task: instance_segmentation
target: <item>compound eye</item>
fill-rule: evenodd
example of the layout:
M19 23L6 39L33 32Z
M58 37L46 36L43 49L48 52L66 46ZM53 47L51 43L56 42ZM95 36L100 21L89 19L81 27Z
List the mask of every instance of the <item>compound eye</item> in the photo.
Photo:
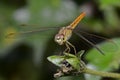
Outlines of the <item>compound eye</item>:
M59 42L58 43L63 41L64 36L60 34L59 34L55 36L55 41Z
M56 39L57 41L61 41L61 37L59 35Z
M55 36L55 42L56 42L60 45L62 45L64 41L63 38L64 40L64 36L60 34L59 34Z

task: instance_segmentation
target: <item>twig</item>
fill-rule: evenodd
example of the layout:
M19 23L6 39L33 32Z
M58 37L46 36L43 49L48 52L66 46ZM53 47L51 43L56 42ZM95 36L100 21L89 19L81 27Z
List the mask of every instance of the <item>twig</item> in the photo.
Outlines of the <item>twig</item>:
M81 72L89 74L96 75L104 77L108 77L115 78L120 78L120 74L116 73L108 72L98 71L87 68L86 68Z

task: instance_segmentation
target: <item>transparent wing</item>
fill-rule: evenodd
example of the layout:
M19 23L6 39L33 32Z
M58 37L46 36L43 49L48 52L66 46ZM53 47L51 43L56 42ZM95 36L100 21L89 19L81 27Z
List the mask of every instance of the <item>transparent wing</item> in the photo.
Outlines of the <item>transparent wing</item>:
M97 46L90 41L85 38L85 37L80 34L77 33L77 32L73 32L76 34L81 38L91 45L95 48L102 54L104 55L104 52Z
M117 50L117 45L113 40L100 36L99 36L92 34L82 31L74 31L75 34L78 35L78 36L89 44L91 45L102 54L113 51ZM107 43L103 45L101 42L102 45L98 44L97 46L96 44L96 40L104 41L105 42L106 40ZM91 37L91 39L89 38L91 40L88 40L85 36ZM93 40L94 37L94 42ZM106 47L105 48L105 46L106 46Z
M40 27L39 29L29 30L28 30L29 27L26 28L28 29L26 31L21 30L19 33L19 31L17 32L12 32L6 35L6 38L10 38L14 36L18 36L16 37L20 36L18 37L27 35L36 34L42 32L56 29L60 29L60 27ZM28 25L23 24L23 25L20 26L34 26L36 25Z

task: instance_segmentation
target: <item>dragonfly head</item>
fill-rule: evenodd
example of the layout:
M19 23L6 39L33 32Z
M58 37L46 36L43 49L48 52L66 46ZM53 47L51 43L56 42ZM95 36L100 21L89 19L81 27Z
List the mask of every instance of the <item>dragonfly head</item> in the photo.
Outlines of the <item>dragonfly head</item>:
M56 42L60 45L63 45L65 41L64 39L64 35L62 34L58 34L55 36L55 40L54 38L55 42Z

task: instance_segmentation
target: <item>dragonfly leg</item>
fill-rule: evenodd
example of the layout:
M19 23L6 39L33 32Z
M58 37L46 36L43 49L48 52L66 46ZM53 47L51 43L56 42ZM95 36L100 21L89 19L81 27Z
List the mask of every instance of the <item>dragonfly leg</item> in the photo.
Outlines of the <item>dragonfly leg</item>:
M71 42L66 41L66 43L70 45L74 50L75 55L76 54L76 50L75 46L70 43Z
M65 43L66 47L65 51L63 51L69 53L70 52L70 48L68 43Z

